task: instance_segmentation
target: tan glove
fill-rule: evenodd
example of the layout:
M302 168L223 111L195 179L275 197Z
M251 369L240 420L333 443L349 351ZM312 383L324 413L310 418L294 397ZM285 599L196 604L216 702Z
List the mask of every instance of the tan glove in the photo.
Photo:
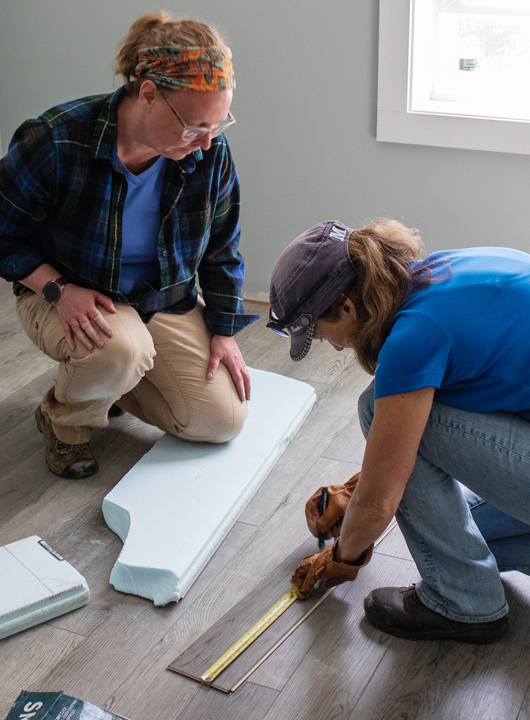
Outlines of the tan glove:
M321 517L319 514L319 504L322 487L318 489L307 502L305 508L306 519L309 530L317 538L319 531L324 533L325 539L335 538L339 537L342 522L347 506L359 479L360 472L356 472L344 485L334 485L328 486L328 505L327 509Z
M366 565L372 556L373 544L363 552L353 565L348 563L335 561L333 557L338 540L333 546L320 553L307 556L295 571L291 579L298 587L297 597L300 601L309 598L317 581L321 579L327 578L326 587L332 587L347 581L355 580L360 568Z

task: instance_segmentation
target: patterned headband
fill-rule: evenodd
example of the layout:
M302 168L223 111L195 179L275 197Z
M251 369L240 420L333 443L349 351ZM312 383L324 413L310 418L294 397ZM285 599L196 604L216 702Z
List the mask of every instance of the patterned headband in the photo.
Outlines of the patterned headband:
M235 81L231 59L232 55L230 48L226 46L209 46L185 47L173 46L147 48L141 51L135 72L138 77L145 77L166 88L171 89L203 91L215 91L235 88Z

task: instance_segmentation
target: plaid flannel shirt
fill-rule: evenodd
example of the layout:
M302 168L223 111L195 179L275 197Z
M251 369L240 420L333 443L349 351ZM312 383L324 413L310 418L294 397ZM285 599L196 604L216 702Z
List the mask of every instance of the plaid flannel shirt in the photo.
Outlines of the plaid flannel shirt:
M215 138L207 151L198 150L179 161L168 161L161 198L158 249L161 283L155 288L143 282L126 296L118 291L122 241L122 216L128 183L116 160L117 109L125 91L121 88L112 94L87 97L54 107L36 119L26 121L15 133L6 156L0 162L0 276L14 283L15 294L27 289L17 281L27 276L44 263L48 263L74 283L100 291L118 302L125 302L135 307L144 321L148 322L155 312L186 313L195 306L197 297L195 278L197 272L205 303L204 318L212 334L232 336L259 316L245 314L241 294L244 272L244 261L238 250L240 231L238 222L240 201L238 177L224 135Z

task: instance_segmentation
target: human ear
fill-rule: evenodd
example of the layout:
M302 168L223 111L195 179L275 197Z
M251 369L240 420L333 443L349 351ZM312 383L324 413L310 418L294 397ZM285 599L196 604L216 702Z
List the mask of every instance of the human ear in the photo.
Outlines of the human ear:
M339 309L339 313L345 317L350 317L356 320L357 316L355 307L353 301L349 297L345 297L343 303Z
M155 83L150 80L144 80L139 90L139 96L140 100L147 104L148 106L152 106L157 99L158 93Z

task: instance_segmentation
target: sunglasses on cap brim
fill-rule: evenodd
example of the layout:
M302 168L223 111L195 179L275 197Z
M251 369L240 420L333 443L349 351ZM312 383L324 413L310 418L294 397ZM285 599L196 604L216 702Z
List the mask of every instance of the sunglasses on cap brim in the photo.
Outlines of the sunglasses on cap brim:
M283 337L290 337L290 333L284 329L287 326L295 319L300 312L301 308L308 303L309 299L315 295L321 287L329 278L328 274L322 278L313 286L292 311L287 314L283 319L279 319L275 314L271 307L269 311L269 321L266 326Z

